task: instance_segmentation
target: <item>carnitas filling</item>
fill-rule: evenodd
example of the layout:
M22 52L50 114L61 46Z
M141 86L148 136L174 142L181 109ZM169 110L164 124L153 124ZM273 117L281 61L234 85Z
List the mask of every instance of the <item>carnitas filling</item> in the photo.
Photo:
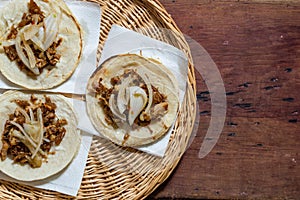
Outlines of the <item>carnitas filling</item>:
M57 53L57 48L62 42L62 38L57 38L59 23L61 16L57 14L51 14L46 17L38 6L33 0L28 3L28 13L24 13L22 19L18 25L13 25L10 29L5 41L1 41L0 46L2 46L6 55L11 61L15 61L20 69L30 76L35 77L42 73L43 69L47 68L51 69L60 61L61 55Z
M50 154L55 154L56 147L59 146L66 133L66 129L64 127L67 123L67 119L59 119L55 112L56 108L56 104L52 102L48 96L45 96L45 102L42 102L32 95L30 101L22 100L13 100L18 105L14 113L9 114L9 117L5 124L1 140L2 144L2 148L0 151L1 160L3 161L9 157L16 163L23 165L28 164L33 168L37 168L41 167L43 162L47 162L47 156Z
M96 96L99 100L99 104L102 108L105 114L105 119L106 123L112 126L116 129L121 125L122 126L126 123L133 129L143 126L147 126L154 120L159 120L159 118L168 112L168 104L166 95L160 92L158 87L151 84L149 78L143 70L135 69L129 69L124 71L124 74L117 76L111 78L110 83L111 87L106 87L101 77L98 82L98 83L94 85Z

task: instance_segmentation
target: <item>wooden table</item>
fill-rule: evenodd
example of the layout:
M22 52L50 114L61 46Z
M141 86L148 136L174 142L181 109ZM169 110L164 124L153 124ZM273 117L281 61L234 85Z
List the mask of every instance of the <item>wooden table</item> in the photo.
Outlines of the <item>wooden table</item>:
M228 0L160 0L171 15L183 33L192 38L204 47L217 65L224 81L227 99L227 111L225 124L221 135L216 145L209 155L202 159L198 158L199 150L209 125L211 109L210 96L201 76L197 72L197 95L200 108L200 124L196 136L187 150L177 168L167 181L152 194L148 199L193 198L207 198L280 199L300 199L300 79L300 1L270 0Z

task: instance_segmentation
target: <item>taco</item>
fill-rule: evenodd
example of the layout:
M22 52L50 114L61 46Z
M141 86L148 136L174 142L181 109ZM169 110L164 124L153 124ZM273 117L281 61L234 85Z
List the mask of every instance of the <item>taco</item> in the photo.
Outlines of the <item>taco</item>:
M115 143L122 146L136 147L148 144L158 140L167 132L173 123L176 117L179 104L178 96L179 94L178 84L173 74L162 64L147 58L134 54L125 54L112 57L106 60L94 73L88 81L86 98L87 104L87 111L93 124L97 131L110 140Z
M30 89L48 89L57 86L67 80L75 70L79 63L82 53L82 31L80 26L63 0L15 0L6 4L0 11L0 71L8 80L20 86Z
M41 180L57 173L66 167L72 160L76 154L79 148L81 138L80 133L77 129L77 118L75 113L72 108L63 96L59 95L34 94L24 93L16 91L9 91L0 96L0 159L0 170L4 173L18 180L26 181Z

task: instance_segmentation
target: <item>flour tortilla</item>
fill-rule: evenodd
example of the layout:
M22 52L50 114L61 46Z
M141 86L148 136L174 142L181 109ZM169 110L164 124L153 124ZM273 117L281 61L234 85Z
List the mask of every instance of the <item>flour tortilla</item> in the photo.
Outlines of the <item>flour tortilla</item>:
M105 61L94 73L89 80L87 88L86 100L87 102L87 112L94 126L100 134L117 144L123 146L135 147L144 145L155 142L163 136L167 132L174 122L177 114L179 103L178 97L179 93L178 84L173 74L163 65L141 56L134 54L124 54L122 55L114 56ZM107 88L111 88L112 86L110 82L111 78L123 74L124 70L129 69L139 69L142 65L145 69L146 73L152 85L158 88L159 92L167 96L168 108L168 112L159 119L161 120L153 120L149 125L135 129L131 129L130 131L120 128L115 129L105 121L105 115L103 110L99 103L99 101L94 92L93 85L97 85L100 78L102 78L102 82Z
M15 61L11 62L4 52L0 52L0 71L8 80L20 86L30 89L49 89L59 85L66 81L73 73L77 67L81 59L83 42L82 29L63 0L53 0L49 1L35 0L34 1L41 9L45 16L55 13L62 13L62 19L59 25L59 29L57 39L62 38L63 40L56 52L62 56L54 68L48 69L44 68L42 73L37 76L28 76L26 72L20 70ZM16 25L21 21L23 14L28 12L27 4L30 0L14 0L5 5L0 11L0 41L6 39L12 25L18 26ZM49 5L51 3L53 10Z
M47 95L51 100L57 107L55 111L58 118L67 120L68 124L64 126L66 133L64 137L59 146L55 147L55 154L53 155L49 154L47 158L48 162L43 162L41 167L37 168L32 168L27 164L23 166L19 164L14 164L12 160L8 157L3 161L0 160L0 171L15 179L23 181L31 181L44 179L59 172L65 168L72 160L77 153L79 148L81 139L80 132L77 128L77 119L76 115L71 106L63 96L59 95ZM8 115L14 113L15 109L17 108L17 104L12 101L15 100L30 100L31 94L14 91L8 91L0 96L0 138L2 138L5 122L9 119ZM33 95L44 102L44 94L35 94Z

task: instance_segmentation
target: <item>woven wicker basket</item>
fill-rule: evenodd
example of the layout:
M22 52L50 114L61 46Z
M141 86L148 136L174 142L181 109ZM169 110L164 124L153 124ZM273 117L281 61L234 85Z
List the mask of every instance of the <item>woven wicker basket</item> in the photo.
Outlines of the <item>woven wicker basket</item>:
M137 31L154 38L168 43L184 51L189 60L188 86L185 98L174 129L172 133L167 151L164 158L155 157L132 149L119 147L100 138L94 138L90 151L81 187L78 193L77 199L141 199L145 198L150 194L163 182L167 179L177 165L185 150L193 127L196 114L195 80L191 56L189 48L182 34L170 16L157 0L93 0L101 5L102 15L99 46L97 56L99 60L102 48L112 24L118 24L124 27ZM0 181L0 197L4 199L72 199L72 197L55 192L35 188L5 181ZM168 34L159 30L163 28L168 29Z

